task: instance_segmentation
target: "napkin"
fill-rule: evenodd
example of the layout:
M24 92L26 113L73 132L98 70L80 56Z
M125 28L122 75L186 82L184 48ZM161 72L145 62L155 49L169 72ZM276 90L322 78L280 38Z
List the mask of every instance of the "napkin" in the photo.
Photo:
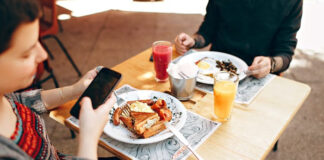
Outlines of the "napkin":
M197 76L199 70L197 66L194 63L190 62L181 62L181 63L174 64L176 63L170 63L168 67L167 72L174 78L181 79L185 78L184 76L179 73L185 74L186 78L193 78Z

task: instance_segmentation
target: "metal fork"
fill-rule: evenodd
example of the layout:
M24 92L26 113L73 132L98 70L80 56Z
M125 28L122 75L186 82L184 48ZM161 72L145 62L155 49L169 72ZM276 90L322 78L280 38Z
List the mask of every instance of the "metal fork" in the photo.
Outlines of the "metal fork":
M121 107L122 111L122 115L128 117L130 116L130 112L131 110L129 104L127 104L123 106L122 106L125 102L126 104L126 102L123 98L119 97L115 91L113 91L114 94L117 100L117 102L116 102L119 108L121 106L123 107Z
M247 70L243 70L244 73L247 77L252 75L253 73L253 71Z
M181 77L185 79L189 79L190 77L186 74L183 72L182 71L178 72L178 73Z
M122 115L126 117L130 117L130 114L131 110L129 104L124 105L121 109L122 111Z
M115 91L113 91L114 94L117 100L117 102L116 102L118 106L118 107L125 103L126 102L123 98L119 97Z

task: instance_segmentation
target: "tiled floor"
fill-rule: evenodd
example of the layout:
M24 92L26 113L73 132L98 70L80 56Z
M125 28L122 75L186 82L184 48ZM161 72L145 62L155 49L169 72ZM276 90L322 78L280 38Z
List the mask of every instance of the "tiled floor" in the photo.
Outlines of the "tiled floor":
M153 41L158 40L167 40L172 41L177 34L181 32L194 33L204 17L200 14L155 13L149 12L135 12L111 10L79 17L73 17L62 22L64 31L58 35L66 46L82 73L83 73L98 65L102 65L111 67L142 51L150 46ZM315 27L317 31L311 30L303 31L299 36L302 50L298 50L290 69L285 73L285 77L309 84L312 88L312 92L300 110L291 122L288 127L280 138L278 151L270 153L267 159L283 159L287 160L304 159L324 159L324 101L322 94L324 91L324 82L323 84L324 72L320 69L324 67L324 54L321 50L324 44L320 45L317 40L323 40L323 28ZM45 115L48 131L52 142L60 152L76 155L77 145L77 139L71 139L69 129L61 125L49 118ZM53 40L46 40L56 59L50 61L58 80L61 87L76 82L78 79L77 75L63 54ZM307 24L316 25L323 23L323 18L315 13L310 14L313 8L309 8L304 10L307 15L303 21L307 22L304 28L308 29ZM103 149L99 149L99 156L111 156L111 154ZM318 50L308 46L316 39ZM54 88L53 83L50 81L44 85L44 88ZM59 13L64 13L71 14L71 11L60 8ZM320 3L320 1L310 1L313 3ZM306 17L313 17L312 21Z

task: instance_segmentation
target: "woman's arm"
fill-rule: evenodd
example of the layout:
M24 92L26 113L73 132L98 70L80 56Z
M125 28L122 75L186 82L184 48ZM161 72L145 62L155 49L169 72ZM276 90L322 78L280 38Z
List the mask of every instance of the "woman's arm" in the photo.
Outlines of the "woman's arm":
M51 110L69 101L77 98L82 94L83 90L76 85L74 85L76 84L64 87L54 89L41 91L41 96L47 110Z
M93 69L86 73L79 81L72 85L64 87L49 90L45 90L41 91L41 95L43 103L44 103L47 110L50 110L55 108L67 102L77 98L79 97L91 82L94 79L98 72L102 67L96 67L99 69Z
M83 98L80 103L81 107L79 121L80 130L79 139L78 153L77 156L79 157L93 159L97 159L97 147L99 139L102 133L104 127L108 121L109 119L109 113L113 105L116 101L115 95L108 98L108 99L105 103L101 105L96 109L94 110L92 107L91 99L87 97Z

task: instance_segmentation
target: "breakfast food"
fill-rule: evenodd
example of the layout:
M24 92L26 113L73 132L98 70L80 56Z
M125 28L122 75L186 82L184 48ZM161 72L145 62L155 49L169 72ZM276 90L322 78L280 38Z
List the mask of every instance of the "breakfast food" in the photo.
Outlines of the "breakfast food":
M213 78L213 75L218 72L221 71L226 71L231 72L235 74L239 74L237 72L237 67L229 60L223 61L225 60L216 60L212 58L208 57L205 57L195 62L199 69L199 74Z
M206 76L210 76L212 77L214 73L219 72L217 71L221 71L216 66L215 60L209 57L206 57L201 59L195 63L199 69L199 74L205 75Z
M171 121L172 117L172 112L168 108L166 103L163 99L159 99L156 101L150 100L146 100L128 101L126 105L122 107L116 109L113 115L113 121L114 125L119 125L121 120L128 130L134 133L141 138L147 138L152 136L162 131L166 128L163 122Z
M219 68L220 68L221 71L226 71L231 72L235 74L239 74L237 72L237 67L233 65L231 61L230 60L226 61L220 61L216 60L217 65L215 66Z
M122 112L121 108L117 108L114 113L113 117L113 121L114 125L119 125L120 123L120 116Z

